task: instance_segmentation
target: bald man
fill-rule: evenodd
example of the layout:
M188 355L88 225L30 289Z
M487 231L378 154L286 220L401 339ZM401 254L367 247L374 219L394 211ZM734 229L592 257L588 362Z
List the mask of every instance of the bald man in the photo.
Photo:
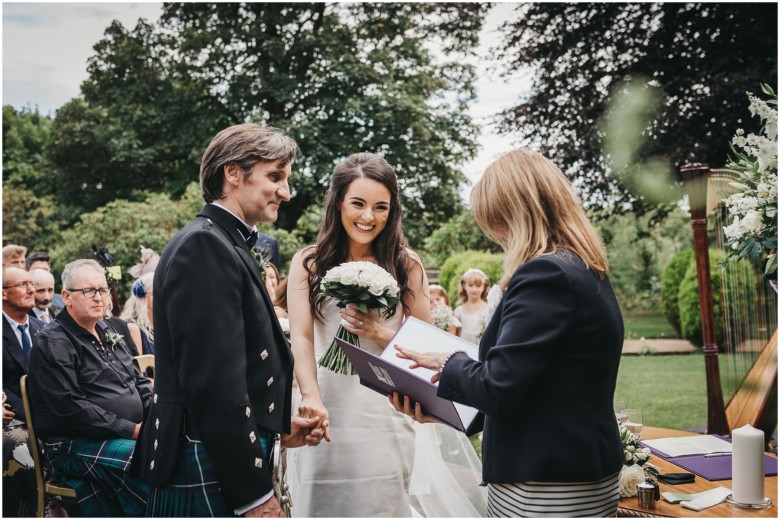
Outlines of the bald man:
M35 292L34 294L35 306L30 310L29 315L37 318L47 324L53 320L61 309L52 304L55 291L55 279L51 272L44 269L37 268L29 271L30 276L32 280Z
M29 358L35 336L44 326L43 322L34 317L29 316L28 312L35 306L33 282L30 274L21 267L5 267L3 271L2 302L4 323L3 328L3 390L7 396L7 403L11 405L18 419L24 421L25 417L21 400L20 377L28 373Z

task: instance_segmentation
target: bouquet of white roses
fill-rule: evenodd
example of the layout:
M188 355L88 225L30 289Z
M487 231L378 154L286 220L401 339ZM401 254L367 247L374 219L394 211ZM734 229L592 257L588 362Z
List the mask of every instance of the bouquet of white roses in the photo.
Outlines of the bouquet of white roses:
M760 117L764 124L761 135L750 134L746 135L743 130L738 129L731 145L735 158L730 160L728 167L737 171L741 177L740 182L731 183L738 191L723 200L730 211L731 223L723 230L732 249L730 256L736 256L761 262L765 274L769 275L777 271L777 253L778 225L777 221L778 127L777 96L768 85L762 85L762 90L772 98L766 102L748 92L750 103L749 109L752 115Z
M320 284L320 298L330 297L336 299L338 307L344 308L349 304L354 304L364 313L370 309L382 309L386 312L396 306L399 301L400 290L396 280L386 271L377 265L370 262L348 262L328 270ZM345 374L356 374L347 357L334 339L325 354L319 359L318 364L335 372ZM360 341L357 335L347 332L341 324L338 329L336 337L358 346Z

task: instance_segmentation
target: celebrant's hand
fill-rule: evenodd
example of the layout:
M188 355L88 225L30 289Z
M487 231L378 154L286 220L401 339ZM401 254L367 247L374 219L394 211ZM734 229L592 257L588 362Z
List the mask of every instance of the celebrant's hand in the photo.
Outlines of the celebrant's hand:
M421 423L426 423L439 422L434 419L423 414L421 406L419 402L415 403L414 410L412 410L410 400L408 396L403 396L403 403L402 405L397 392L394 392L388 396L390 402L396 410L398 412L404 414Z
M406 349L397 344L393 346L397 352L397 357L410 360L414 362L409 368L414 369L420 367L426 368L438 372L431 377L431 382L435 383L440 380L441 375L439 371L443 362L447 359L450 353L420 353L413 350Z
M303 446L318 446L324 437L325 428L321 427L319 417L304 418L295 415L291 420L291 433L281 435L281 443L284 448L295 448ZM322 422L327 426L327 421Z
M298 415L303 418L310 418L317 417L319 421L318 428L323 430L323 437L328 443L331 440L329 426L329 415L321 399L310 397L303 397L298 410Z

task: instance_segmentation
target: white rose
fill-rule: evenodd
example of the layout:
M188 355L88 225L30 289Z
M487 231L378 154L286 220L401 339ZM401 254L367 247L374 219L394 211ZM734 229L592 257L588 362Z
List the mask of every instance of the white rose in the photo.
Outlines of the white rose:
M643 469L637 465L632 465L630 466L623 466L619 476L619 488L621 497L632 497L637 495L637 485L645 481L645 475Z
M742 225L749 230L755 232L760 231L764 227L762 215L759 211L749 211L742 221Z

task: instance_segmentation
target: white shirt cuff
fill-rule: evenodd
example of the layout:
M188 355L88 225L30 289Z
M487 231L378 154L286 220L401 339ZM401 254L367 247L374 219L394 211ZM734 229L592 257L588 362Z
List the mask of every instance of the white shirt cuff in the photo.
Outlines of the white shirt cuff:
M240 508L233 509L236 516L243 516L247 512L252 509L264 503L269 500L273 497L274 492L272 489L270 492L258 499Z

